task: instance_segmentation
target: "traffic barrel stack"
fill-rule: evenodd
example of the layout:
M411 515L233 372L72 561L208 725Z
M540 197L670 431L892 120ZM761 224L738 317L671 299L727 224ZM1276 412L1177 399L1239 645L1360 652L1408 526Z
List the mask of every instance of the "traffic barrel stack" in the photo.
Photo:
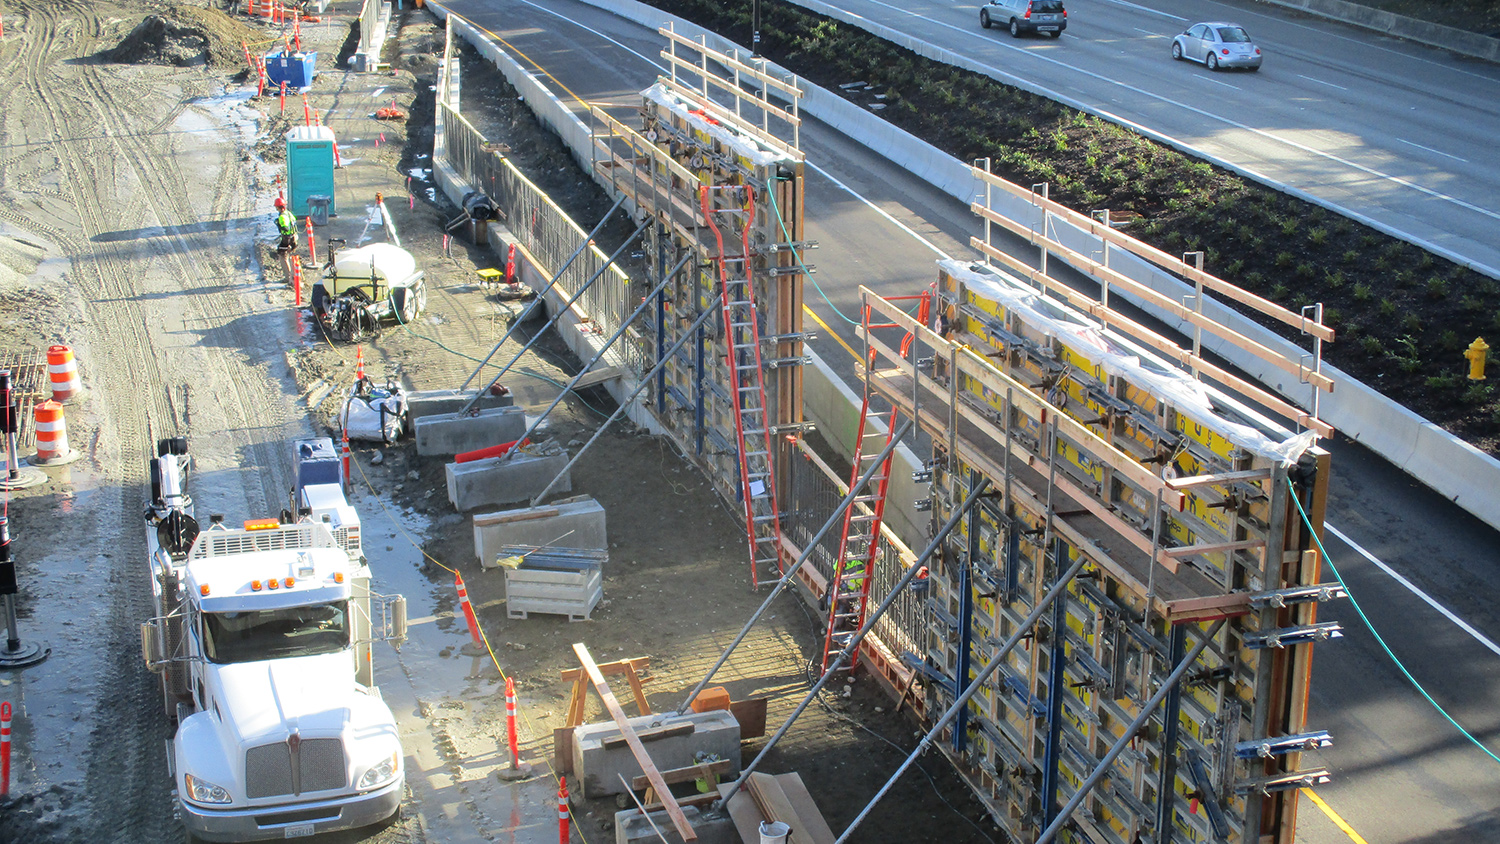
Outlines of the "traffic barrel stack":
M63 345L54 345L49 348L47 353L48 369L53 400L62 403L67 403L81 396L83 391L77 368L77 363L70 347Z
M55 466L70 463L78 459L79 453L71 449L68 444L63 405L56 401L48 400L36 406L34 410L34 422L37 450L35 457L30 462L40 466Z

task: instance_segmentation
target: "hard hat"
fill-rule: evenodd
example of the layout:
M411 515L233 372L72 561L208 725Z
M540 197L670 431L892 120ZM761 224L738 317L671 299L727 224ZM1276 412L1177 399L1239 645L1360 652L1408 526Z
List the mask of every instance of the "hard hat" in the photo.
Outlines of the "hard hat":
M282 197L278 196L274 201L275 208L279 209L283 209L286 207L286 203Z

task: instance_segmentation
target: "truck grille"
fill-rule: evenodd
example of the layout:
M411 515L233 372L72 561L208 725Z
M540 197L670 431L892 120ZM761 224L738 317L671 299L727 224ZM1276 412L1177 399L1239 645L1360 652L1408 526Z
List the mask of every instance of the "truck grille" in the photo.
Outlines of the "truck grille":
M250 749L245 756L247 797L251 799L343 788L347 786L345 754L340 739L305 739L300 741L298 748L300 783L295 783L292 774L292 755L286 742L262 745Z

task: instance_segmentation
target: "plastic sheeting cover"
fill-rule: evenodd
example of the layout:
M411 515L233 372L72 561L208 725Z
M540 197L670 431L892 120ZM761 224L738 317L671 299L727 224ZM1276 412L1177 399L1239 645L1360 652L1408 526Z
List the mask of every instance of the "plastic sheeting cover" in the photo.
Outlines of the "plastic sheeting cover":
M793 159L780 152L771 150L757 139L744 135L721 123L709 122L694 104L685 101L668 89L665 84L659 82L642 92L643 97L655 102L687 120L694 128L707 133L726 144L759 166L768 166L779 163L793 164Z
M1286 464L1294 463L1319 437L1313 430L1276 440L1261 429L1225 418L1213 406L1233 403L1224 394L1212 392L1184 370L1130 346L1104 329L1100 324L1055 301L1044 299L1037 291L988 266L946 259L937 261L939 267L978 294L994 300L1023 317L1024 321L1050 336L1065 340L1073 351L1107 371L1170 401L1179 413L1212 430L1239 447L1260 456L1275 458ZM1258 416L1235 401L1235 411L1249 418ZM1278 434L1287 432L1266 421L1265 427Z

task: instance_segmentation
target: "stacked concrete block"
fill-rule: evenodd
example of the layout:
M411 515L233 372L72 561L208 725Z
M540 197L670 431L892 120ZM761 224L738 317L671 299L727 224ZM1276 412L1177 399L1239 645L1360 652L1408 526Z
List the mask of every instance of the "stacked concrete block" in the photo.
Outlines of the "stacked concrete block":
M423 417L441 414L454 414L462 410L475 395L476 391L440 390L406 392L409 418L414 422ZM484 410L494 408L514 406L514 396L508 392L499 395L487 392L480 395L479 399L475 404L475 409Z
M567 466L568 455L559 450L548 454L521 453L463 463L451 463L446 466L448 500L460 511L467 511L482 507L524 502L539 494ZM555 493L565 493L571 490L570 476L565 473L551 491ZM512 439L520 436L518 431Z
M576 496L545 505L473 515L473 529L476 555L484 568L494 567L499 547L503 545L525 545L570 548L608 548L604 507L590 496Z
M415 420L414 427L418 453L423 456L450 456L517 440L525 433L527 427L524 409L514 407L495 407L464 415L453 413L432 414Z

